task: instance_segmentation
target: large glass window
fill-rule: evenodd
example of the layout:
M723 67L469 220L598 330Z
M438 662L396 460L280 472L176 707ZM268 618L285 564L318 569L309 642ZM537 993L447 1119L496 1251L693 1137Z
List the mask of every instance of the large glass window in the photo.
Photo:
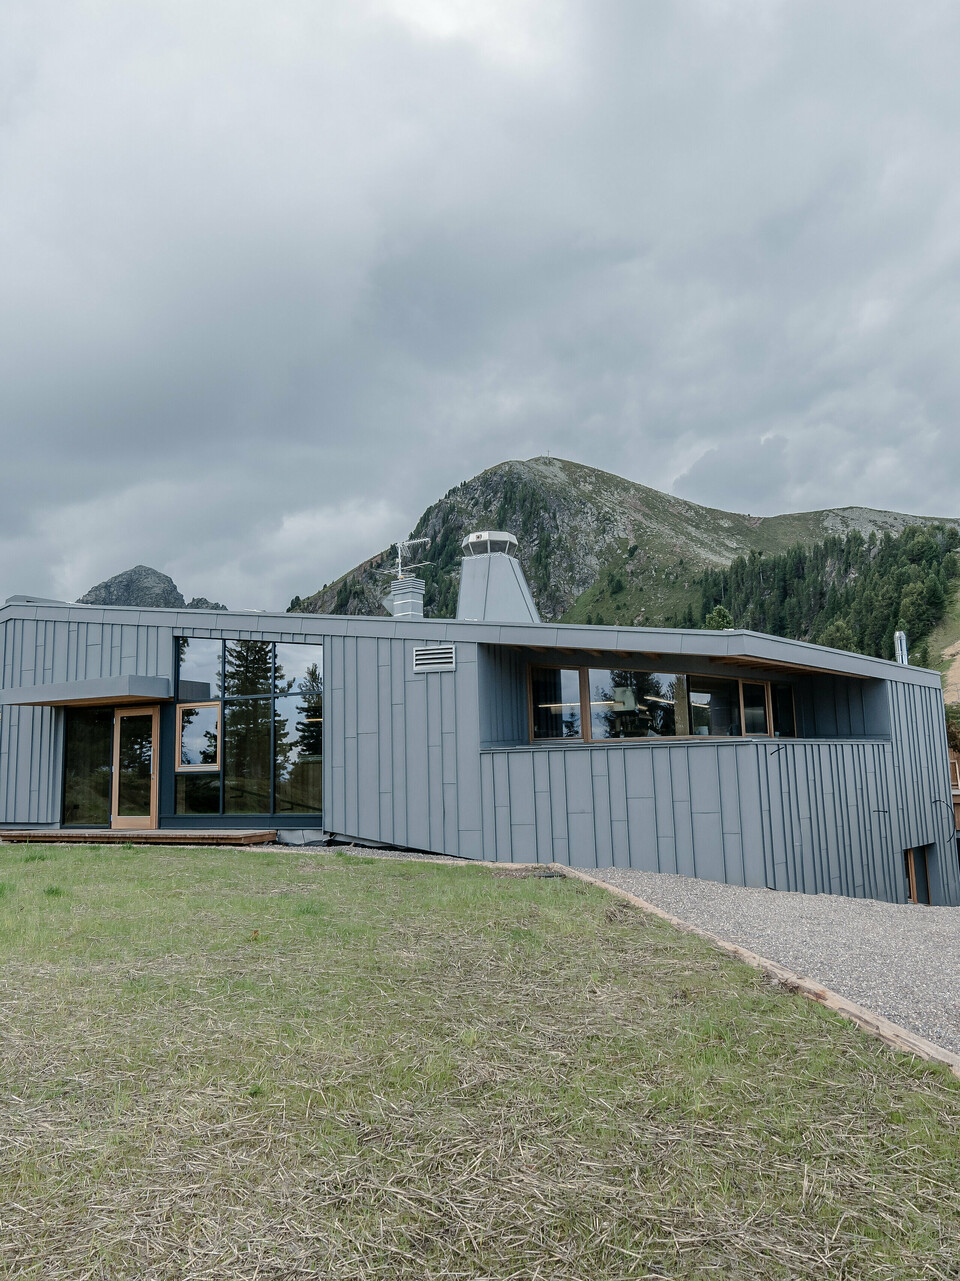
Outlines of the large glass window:
M792 686L757 680L641 671L633 669L557 668L530 666L531 740L581 738L588 743L615 739L701 736L796 735Z
M311 813L320 812L322 799L322 702L306 693L278 698L275 703L275 804L277 812Z
M544 668L532 668L533 724L533 737L539 739L577 738L581 735L580 675L578 669Z
M63 812L63 825L109 826L114 718L113 708L91 707L78 707L66 709L64 754L65 762Z
M176 746L176 813L182 815L221 814L321 813L322 796L322 646L317 644L276 644L258 641L212 641L181 638L178 642L180 658ZM183 696L203 687L213 687L216 699L188 701Z
M219 697L221 676L223 641L210 639L179 637L177 643L179 664L178 677L178 698L183 701L194 700L198 702Z
M245 696L271 695L273 685L273 645L265 642L237 641L225 643L225 655L223 691L225 698Z
M317 647L303 644L277 644L275 658L274 692L279 696L306 690L319 694L322 684L322 662L318 655Z
M176 814L181 815L220 815L220 773L181 773L176 776Z
M771 686L771 697L773 716L773 732L775 737L796 737L796 731L793 689L791 685L783 683L776 683Z
M744 733L748 735L768 735L766 695L766 684L745 681L741 683L743 704L743 723Z
M715 736L739 736L741 732L739 695L739 682L731 679L690 676L689 681L689 691L691 730L692 735Z
M177 756L176 767L177 771L218 769L220 762L220 702L193 706L180 705L177 710Z
M606 670L590 669L588 673L591 736L594 740L615 738L672 736L689 733L686 680L683 675L650 673L630 670Z
M224 813L229 814L266 814L271 812L271 723L272 699L245 699L226 702L224 706Z

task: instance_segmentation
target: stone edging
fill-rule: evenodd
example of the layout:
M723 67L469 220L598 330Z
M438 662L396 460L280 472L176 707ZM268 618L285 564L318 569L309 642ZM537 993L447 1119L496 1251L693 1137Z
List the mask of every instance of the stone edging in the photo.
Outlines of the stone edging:
M765 973L778 982L787 990L798 993L853 1022L864 1031L897 1050L925 1060L946 1064L956 1076L960 1077L960 1056L904 1028L808 978L797 974L744 948L672 915L630 892L605 882L580 869L558 864L548 864L549 870L600 888L665 921L677 928L703 938L719 949Z

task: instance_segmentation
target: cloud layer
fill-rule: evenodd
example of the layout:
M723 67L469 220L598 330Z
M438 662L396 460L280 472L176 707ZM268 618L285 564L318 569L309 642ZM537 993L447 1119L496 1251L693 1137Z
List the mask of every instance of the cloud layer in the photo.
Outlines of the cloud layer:
M960 9L948 2L797 0L488 0L312 0L98 1L9 0L0 14L0 444L0 589L74 597L102 578L141 561L171 573L183 590L243 606L282 607L408 530L427 503L484 466L549 450L715 506L761 513L851 504L958 515L960 288Z

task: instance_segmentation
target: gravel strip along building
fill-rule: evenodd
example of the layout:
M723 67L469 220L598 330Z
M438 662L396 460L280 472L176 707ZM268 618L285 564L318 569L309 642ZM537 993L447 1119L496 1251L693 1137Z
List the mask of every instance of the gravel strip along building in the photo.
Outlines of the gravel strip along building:
M558 625L540 621L509 534L492 532L466 538L456 620L423 617L424 582L406 574L390 583L387 618L100 607L13 596L0 611L0 836L134 832L157 840L182 832L303 840L323 834L475 859L637 868L741 885L886 900L960 904L960 884L939 676L933 672L757 633Z
M810 978L955 1053L960 1053L960 913L947 908L929 908L921 912L909 905L821 895L781 894L629 869L597 869L596 878L631 893L685 921Z

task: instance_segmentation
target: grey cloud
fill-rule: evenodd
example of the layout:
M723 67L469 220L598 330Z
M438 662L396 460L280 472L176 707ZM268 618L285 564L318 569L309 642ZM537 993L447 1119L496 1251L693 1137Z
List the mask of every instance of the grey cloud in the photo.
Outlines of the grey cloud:
M129 564L144 562L172 572L183 589L237 604L283 605L409 529L426 503L484 465L550 450L718 506L765 512L850 503L956 513L960 246L958 138L960 15L947 3L707 0L682 5L611 0L470 5L438 0L218 2L188 9L165 0L85 6L10 2L0 17L0 238L3 248L0 288L0 590L77 593Z

